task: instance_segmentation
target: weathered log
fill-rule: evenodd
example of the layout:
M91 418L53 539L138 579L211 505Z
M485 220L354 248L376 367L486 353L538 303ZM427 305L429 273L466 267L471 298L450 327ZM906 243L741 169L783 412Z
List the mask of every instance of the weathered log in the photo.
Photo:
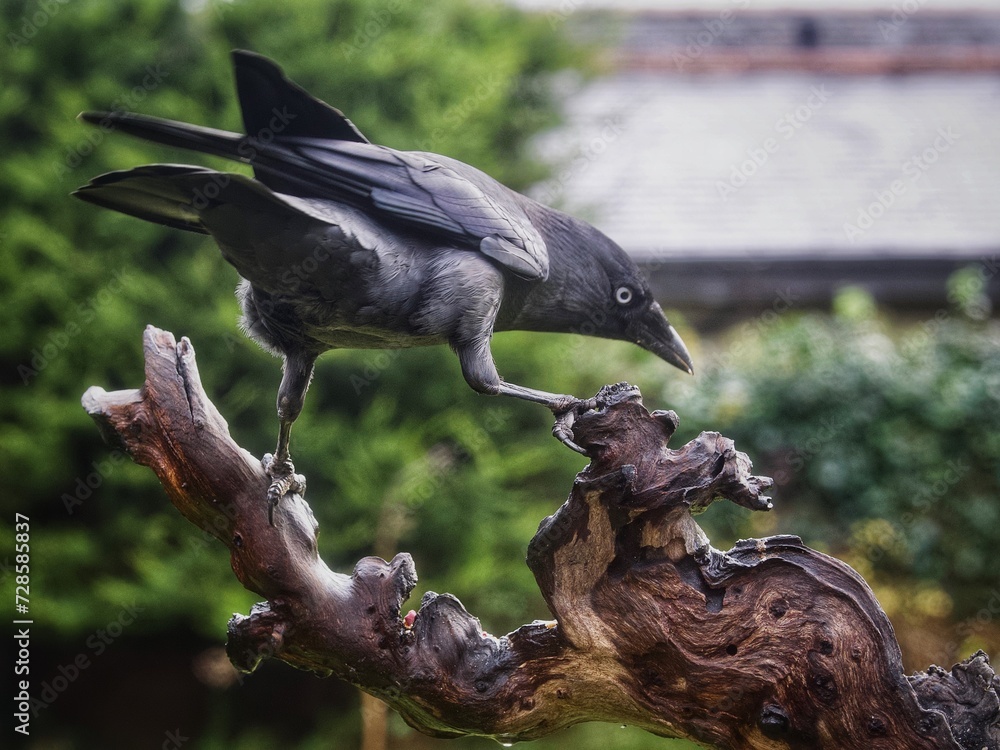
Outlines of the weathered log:
M555 622L534 622L500 638L489 635L453 595L427 593L412 624L399 611L417 581L411 556L361 559L350 576L332 572L317 554L317 524L305 500L296 494L283 499L270 526L265 498L268 482L258 460L231 440L225 421L203 391L190 342L151 327L145 331L146 382L142 389L110 393L93 386L82 401L105 435L157 474L178 511L230 548L233 571L244 586L267 599L245 616L235 615L229 623L228 654L239 670L252 671L265 657L347 680L392 705L410 725L432 736L490 735L504 743L537 738L579 722L594 720L631 724L666 737L684 737L722 748L924 749L955 748L1000 750L1000 682L981 653L948 672L935 668L907 679L890 623L863 579L846 564L810 549L791 535L741 541L727 553L713 549L692 516L720 498L765 511L770 480L750 475L750 460L718 433L705 433L676 451L666 446L678 423L674 412L647 412L636 389L624 384L606 387L572 422L573 437L592 457L563 506L542 522L526 556Z

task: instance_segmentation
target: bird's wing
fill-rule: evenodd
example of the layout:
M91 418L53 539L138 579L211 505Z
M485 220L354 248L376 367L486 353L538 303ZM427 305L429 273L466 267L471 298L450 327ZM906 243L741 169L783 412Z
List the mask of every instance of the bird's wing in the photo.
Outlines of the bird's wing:
M273 191L306 199L321 199L347 204L368 214L422 232L425 238L477 250L518 276L531 280L548 278L549 261L545 242L523 209L517 195L477 169L447 157L417 152L403 152L371 144L342 113L305 92L285 77L273 62L252 53L234 52L237 80L247 135L123 112L82 112L82 120L167 145L208 153L251 164L258 180ZM181 228L196 230L185 217L178 218Z
M417 228L484 253L516 275L528 279L545 279L548 275L548 255L545 242L511 192L481 172L463 164L428 154L404 152L370 144L301 137L277 137L270 143L261 145L251 161L258 179L273 190L303 197L346 201L405 226Z
M517 275L531 280L548 278L548 259L545 243L511 193L488 176L464 164L430 154L400 152L371 144L343 113L311 95L286 77L280 67L265 57L244 51L232 52L239 98L248 137L242 154L254 165L256 177L273 190L309 198L327 198L351 202L364 210L372 209L395 221L477 249Z
M548 274L548 256L544 241L520 206L501 195L491 195L470 179L433 158L415 154L397 153L396 157L404 163L411 184L401 188L377 188L372 191L372 201L377 208L407 217L413 222L432 229L444 229L478 242L479 250L518 276L529 279L545 279Z

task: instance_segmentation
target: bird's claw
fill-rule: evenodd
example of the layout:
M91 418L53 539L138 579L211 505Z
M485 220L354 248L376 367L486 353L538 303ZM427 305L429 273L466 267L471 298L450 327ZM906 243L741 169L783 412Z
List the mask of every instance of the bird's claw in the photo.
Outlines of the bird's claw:
M279 462L275 460L273 454L268 453L263 456L261 462L265 472L272 480L267 493L268 505L268 518L270 526L274 526L274 510L282 498L289 493L304 494L306 489L306 480L304 475L296 474L292 462L288 459Z
M555 417L555 423L552 430L552 434L567 447L581 455L588 456L587 451L575 442L572 428L579 413L596 407L595 399L582 400L574 397L567 397L566 399L555 402L549 406Z

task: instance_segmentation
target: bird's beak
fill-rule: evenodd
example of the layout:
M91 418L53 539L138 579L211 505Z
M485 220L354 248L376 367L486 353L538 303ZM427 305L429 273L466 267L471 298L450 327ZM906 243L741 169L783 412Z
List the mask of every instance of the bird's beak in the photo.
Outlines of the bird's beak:
M684 343L668 320L658 302L653 302L644 316L636 322L634 331L636 343L641 347L655 354L664 360L689 374L693 374L693 367L691 358Z

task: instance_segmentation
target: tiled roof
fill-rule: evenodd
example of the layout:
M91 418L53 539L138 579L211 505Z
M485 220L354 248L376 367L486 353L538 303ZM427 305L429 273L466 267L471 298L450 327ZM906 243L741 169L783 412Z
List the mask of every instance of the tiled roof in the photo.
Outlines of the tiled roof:
M614 64L609 74L584 86L567 100L567 124L537 142L542 157L560 165L552 179L536 188L535 197L590 219L645 265L657 295L703 327L788 302L801 307L826 304L837 287L850 283L866 286L881 302L904 308L940 309L947 305L945 279L957 267L979 263L995 304L1000 304L1000 17L997 13L938 13L913 3L865 12L750 11L734 2L706 12L612 14L565 17L575 33L612 43L606 58Z
M751 254L864 255L978 253L1000 247L1000 77L974 74L873 77L829 76L772 73L734 76L686 76L624 71L590 83L567 101L567 126L539 141L542 156L566 165L534 192L542 200L585 215L636 255Z

